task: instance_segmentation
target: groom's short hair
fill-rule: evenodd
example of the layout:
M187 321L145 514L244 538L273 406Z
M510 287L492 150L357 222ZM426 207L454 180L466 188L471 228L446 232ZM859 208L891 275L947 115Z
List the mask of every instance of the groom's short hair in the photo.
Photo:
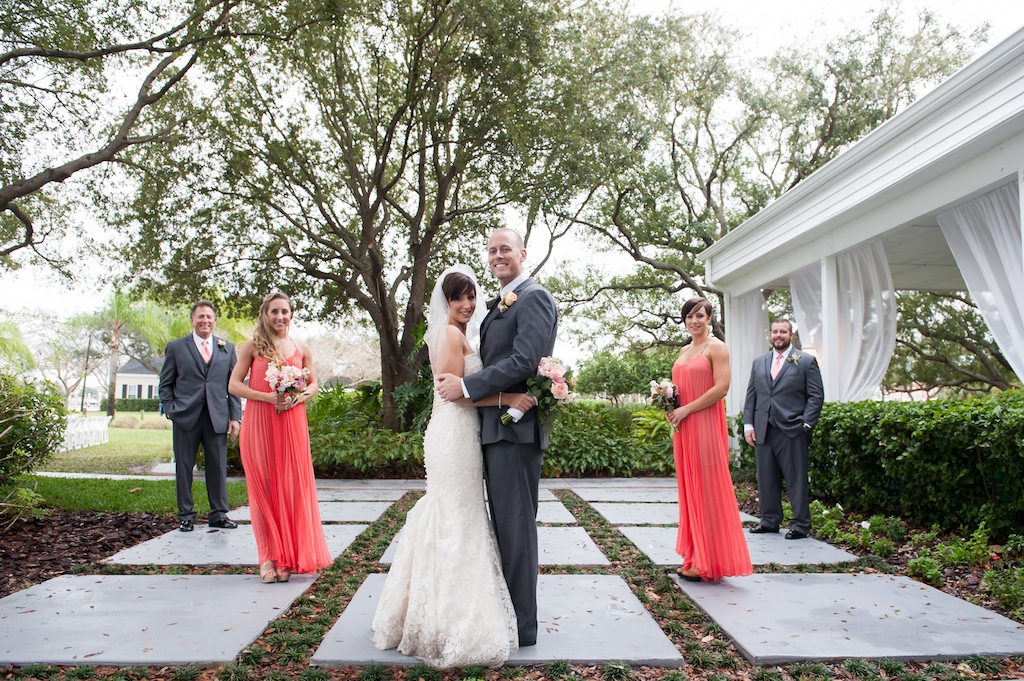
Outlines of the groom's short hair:
M524 240L521 234L514 229L507 227L498 227L491 233L506 232L513 236L517 247L521 250L525 248Z

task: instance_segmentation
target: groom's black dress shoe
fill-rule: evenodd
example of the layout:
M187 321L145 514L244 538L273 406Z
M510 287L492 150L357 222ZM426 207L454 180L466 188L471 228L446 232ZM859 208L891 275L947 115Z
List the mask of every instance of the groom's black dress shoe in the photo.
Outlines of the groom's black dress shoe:
M182 532L192 532L194 528L193 525L193 521L189 520L180 520L179 530Z
M239 526L235 523L227 519L221 519L223 520L210 521L207 525L211 528L230 529L234 529Z
M794 529L790 529L785 535L785 539L790 540L794 540L807 538L808 534Z
M519 647L521 648L528 647L536 645L536 640L522 640L522 638L519 642Z
M761 525L758 525L749 529L749 532L753 534L772 533L778 533L780 529L776 528L772 529Z

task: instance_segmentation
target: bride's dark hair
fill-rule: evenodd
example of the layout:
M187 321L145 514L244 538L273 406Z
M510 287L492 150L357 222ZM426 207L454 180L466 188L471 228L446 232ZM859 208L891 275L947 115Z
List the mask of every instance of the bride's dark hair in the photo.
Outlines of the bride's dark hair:
M464 295L472 294L476 294L476 287L474 281L468 276L459 272L451 272L445 278L442 284L442 290L446 300L450 301Z

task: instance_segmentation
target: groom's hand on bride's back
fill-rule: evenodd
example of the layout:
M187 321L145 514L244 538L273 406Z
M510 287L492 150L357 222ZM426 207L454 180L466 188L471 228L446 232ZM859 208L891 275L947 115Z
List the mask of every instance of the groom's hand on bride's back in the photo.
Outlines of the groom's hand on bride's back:
M445 373L437 375L437 385L438 393L443 397L445 401L452 401L464 397L461 381L460 377L453 374Z

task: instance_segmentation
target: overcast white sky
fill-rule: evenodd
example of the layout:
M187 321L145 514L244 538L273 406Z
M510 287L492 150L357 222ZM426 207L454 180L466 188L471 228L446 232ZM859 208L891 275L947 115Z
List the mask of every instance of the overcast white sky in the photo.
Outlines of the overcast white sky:
M659 14L671 7L686 12L716 12L725 23L748 35L747 47L756 53L771 54L781 46L796 41L807 41L812 35L820 43L852 26L866 27L870 12L881 5L881 0L778 0L774 2L763 0L627 0L637 13ZM4 309L9 312L25 309L40 309L59 314L70 314L97 309L105 297L105 293L83 285L71 287L63 285L52 276L37 270L26 269L22 271L0 275L0 296L5 302ZM907 16L914 17L921 8L928 7L943 20L968 29L986 21L991 24L989 47L1024 27L1024 0L904 0L902 7Z

